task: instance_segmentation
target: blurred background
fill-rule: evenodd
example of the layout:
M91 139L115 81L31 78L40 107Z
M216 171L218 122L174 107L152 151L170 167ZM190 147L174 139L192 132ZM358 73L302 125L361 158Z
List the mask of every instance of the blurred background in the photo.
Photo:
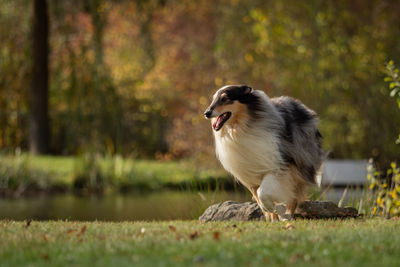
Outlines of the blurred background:
M400 61L400 4L397 0L314 1L164 0L82 0L0 0L0 167L0 195L5 196L0 204L14 211L32 201L21 200L17 203L9 198L76 192L86 196L94 193L152 191L160 189L194 190L198 201L209 199L202 192L215 196L215 189L228 193L241 191L237 199L249 198L219 166L214 155L211 127L202 115L216 89L226 84L247 84L272 96L288 95L299 99L320 115L320 131L324 137L324 146L332 159L373 159L377 167L386 168L391 161L400 159L400 148L394 144L399 132L400 116L395 98L390 98L384 65L391 60ZM1 217L13 216L0 212ZM42 213L47 208L39 205ZM47 218L43 215L30 217ZM114 196L117 202L122 199Z

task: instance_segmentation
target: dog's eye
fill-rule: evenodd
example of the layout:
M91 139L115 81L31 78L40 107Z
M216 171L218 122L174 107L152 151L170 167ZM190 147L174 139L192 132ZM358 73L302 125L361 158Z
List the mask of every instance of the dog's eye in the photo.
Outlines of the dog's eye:
M222 102L220 103L225 103L229 100L227 96L222 96L224 97L221 97L220 101Z

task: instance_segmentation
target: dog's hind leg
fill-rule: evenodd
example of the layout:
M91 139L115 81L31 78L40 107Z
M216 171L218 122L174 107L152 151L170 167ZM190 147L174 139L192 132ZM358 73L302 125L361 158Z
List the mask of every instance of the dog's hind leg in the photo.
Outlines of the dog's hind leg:
M280 220L285 221L294 219L294 213L296 209L297 205L297 200L293 200L288 203L289 204L283 205L276 205L276 210L278 214Z
M286 207L286 214L288 214L294 219L295 210L296 210L298 203L299 202L295 199L291 201Z

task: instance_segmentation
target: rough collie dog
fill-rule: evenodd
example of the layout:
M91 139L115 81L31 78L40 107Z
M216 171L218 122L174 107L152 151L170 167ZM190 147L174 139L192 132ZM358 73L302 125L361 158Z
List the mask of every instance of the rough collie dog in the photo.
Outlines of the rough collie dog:
M246 85L228 85L221 88L214 94L212 102L204 114L207 119L211 119L215 140L216 154L225 169L229 172L249 190L264 213L267 220L292 219L298 203L304 200L306 187L315 183L315 179L325 155L321 147L322 137L317 127L317 114L299 101L285 96L271 99L262 91L253 89ZM284 204L286 208L277 204Z

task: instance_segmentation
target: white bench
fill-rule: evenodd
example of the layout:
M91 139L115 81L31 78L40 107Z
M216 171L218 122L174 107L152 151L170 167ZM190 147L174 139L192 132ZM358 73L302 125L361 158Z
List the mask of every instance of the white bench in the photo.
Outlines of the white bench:
M322 172L322 178L320 175L317 179L317 183L321 186L344 187L351 185L354 186L361 186L365 184L367 180L367 174L368 160L342 160L330 159L332 160L327 160L323 163Z

